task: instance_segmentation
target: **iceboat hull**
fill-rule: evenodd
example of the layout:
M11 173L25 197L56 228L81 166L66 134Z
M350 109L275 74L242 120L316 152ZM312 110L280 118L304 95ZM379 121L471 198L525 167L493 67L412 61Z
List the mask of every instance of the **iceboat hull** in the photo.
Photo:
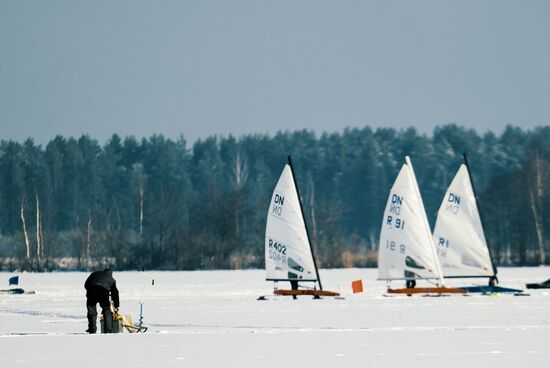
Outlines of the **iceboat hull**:
M315 290L301 289L295 290L281 289L277 289L272 292L276 295L291 296L303 296L307 295L314 296L322 296L333 297L340 296L340 293L326 290Z
M27 291L21 288L13 288L11 289L6 289L0 290L0 294L16 294L14 295L23 294L35 294L35 291Z
M413 294L465 294L469 292L463 289L443 287L416 287L414 288L406 288L394 289L388 288L387 292L394 294L408 294L406 295Z
M498 286L494 286L484 285L482 286L476 286L460 287L460 289L468 291L470 293L481 293L485 294L498 293L519 293L523 292L523 290L517 289Z

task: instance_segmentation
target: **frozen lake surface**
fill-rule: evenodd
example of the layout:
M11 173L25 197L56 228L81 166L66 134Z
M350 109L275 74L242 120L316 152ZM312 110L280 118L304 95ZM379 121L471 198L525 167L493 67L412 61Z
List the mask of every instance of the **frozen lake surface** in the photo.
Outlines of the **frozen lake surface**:
M386 283L376 281L377 270L373 269L320 270L325 289L340 291L345 299L326 298L320 301L304 296L295 301L287 297L270 297L265 301L256 301L258 295L271 295L272 283L264 281L265 271L148 272L155 278L155 286L142 272L114 272L121 295L121 314L131 314L136 321L139 311L139 302L143 301L144 321L150 328L145 334L87 335L81 333L87 328L84 283L88 273L24 273L20 275L20 287L37 292L33 295L0 295L0 367L243 367L356 367L548 367L550 363L550 290L526 290L531 296L514 296L510 295L429 297L385 296ZM499 268L500 285L523 289L526 282L539 282L550 278L550 267L533 268ZM351 294L351 281L362 278L365 293ZM447 285L472 285L483 281L454 280ZM10 274L0 273L0 284L4 289ZM281 283L281 287L287 288L288 283Z

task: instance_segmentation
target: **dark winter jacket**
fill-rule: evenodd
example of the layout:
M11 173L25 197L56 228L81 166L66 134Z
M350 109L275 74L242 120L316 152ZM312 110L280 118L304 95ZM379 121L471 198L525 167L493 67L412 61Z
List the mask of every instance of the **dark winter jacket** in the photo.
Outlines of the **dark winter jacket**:
M119 293L117 288L115 279L112 276L112 270L105 270L103 271L96 271L90 274L86 281L84 286L86 290L90 290L91 287L98 286L110 291L113 302L115 308L119 308Z

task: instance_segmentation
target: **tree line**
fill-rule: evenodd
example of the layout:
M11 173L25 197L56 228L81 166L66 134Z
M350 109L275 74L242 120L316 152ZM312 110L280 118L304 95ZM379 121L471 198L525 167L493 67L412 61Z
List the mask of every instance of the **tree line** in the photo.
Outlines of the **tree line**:
M431 135L422 134L413 128L401 129L364 127L317 135L309 130L225 137L214 136L198 140L189 146L183 137L173 140L157 135L139 140L131 136L123 138L115 134L104 145L86 135L76 138L57 136L42 147L29 139L23 142L0 141L0 268L39 270L66 269L89 269L106 266L122 269L207 269L263 267L265 221L272 191L289 154L293 156L297 181L318 261L322 267L375 266L382 215L390 188L407 154L411 156L432 228L446 189L462 161L462 152L468 154L485 224L486 237L498 265L546 265L549 221L544 215L549 210L550 164L550 127L542 127L527 131L510 125L500 134L478 131L451 124L435 128Z

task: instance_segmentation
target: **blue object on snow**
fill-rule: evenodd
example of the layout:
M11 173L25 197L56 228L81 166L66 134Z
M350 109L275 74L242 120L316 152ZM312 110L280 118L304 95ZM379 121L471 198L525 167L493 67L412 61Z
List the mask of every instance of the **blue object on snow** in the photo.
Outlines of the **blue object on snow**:
M9 279L9 286L14 285L18 285L19 280L19 276L14 276L10 278Z

